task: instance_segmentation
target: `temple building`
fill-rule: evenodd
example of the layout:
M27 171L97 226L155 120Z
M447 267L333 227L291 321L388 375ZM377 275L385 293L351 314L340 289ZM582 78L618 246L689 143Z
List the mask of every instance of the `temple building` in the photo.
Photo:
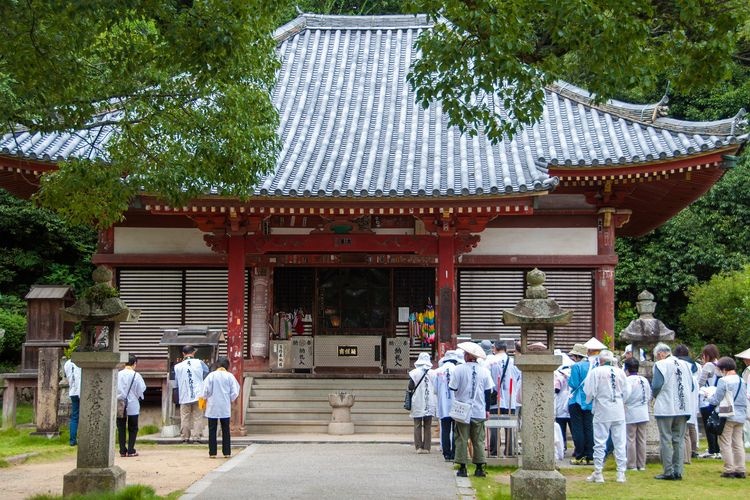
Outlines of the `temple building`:
M574 310L572 323L556 331L561 349L593 336L614 335L615 237L643 235L659 226L706 192L723 174L748 138L741 115L714 122L690 122L669 118L662 103L641 105L612 101L597 105L587 91L561 81L547 88L541 121L494 145L480 133L473 138L450 126L439 102L422 108L406 80L418 35L432 26L424 16L351 17L303 15L275 31L281 65L272 99L279 112L281 149L275 170L263 178L247 202L208 194L183 206L168 206L155 194L145 193L133 201L124 221L102 233L93 262L113 268L123 301L142 312L139 322L122 326L120 348L166 371L166 347L160 344L164 329L188 324L224 328L228 354L249 372L299 368L305 372L336 374L400 372L410 366L409 355L427 349L442 352L462 337L494 339L519 336L517 328L502 325L501 310L511 308L523 295L525 273L536 266L547 274L546 289L562 308ZM43 134L21 129L0 138L0 187L27 198L37 189L40 177L62 160L99 154L116 131L110 124L80 132ZM293 342L296 350L279 353L283 342Z

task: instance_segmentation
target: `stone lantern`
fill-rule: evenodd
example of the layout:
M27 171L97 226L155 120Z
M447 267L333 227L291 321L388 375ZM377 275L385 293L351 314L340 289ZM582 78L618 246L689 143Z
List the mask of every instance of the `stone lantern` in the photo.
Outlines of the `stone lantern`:
M127 353L118 352L119 323L123 321L136 321L140 314L140 310L130 310L116 295L116 290L109 285L112 279L112 272L101 266L92 273L95 284L84 293L81 299L62 312L66 321L81 323L82 332L80 347L72 355L72 359L82 370L81 380L80 417L77 457L77 468L64 476L63 496L88 493L95 490L115 491L125 487L125 471L114 464L114 435L117 365L127 360Z
M520 353L516 355L516 364L523 373L522 395L523 411L523 422L521 428L522 444L522 467L511 475L511 496L516 499L566 499L565 477L555 469L553 422L554 418L554 385L553 372L562 363L561 356L554 355L554 327L569 324L573 312L561 309L553 299L549 299L544 284L546 274L535 268L527 274L526 296L511 310L502 311L504 325L518 325L521 329L521 340ZM545 348L537 349L530 348L529 339L532 336L546 335Z
M636 307L640 317L630 322L625 329L620 332L620 338L632 344L633 355L639 360L639 374L645 377L650 382L652 378L654 362L650 360L642 361L638 358L641 347L649 354L658 342L674 341L675 332L667 327L663 322L653 316L656 306L653 294L644 289L638 296ZM649 405L649 421L646 433L646 453L648 462L660 462L660 442L659 433L653 413L653 400Z

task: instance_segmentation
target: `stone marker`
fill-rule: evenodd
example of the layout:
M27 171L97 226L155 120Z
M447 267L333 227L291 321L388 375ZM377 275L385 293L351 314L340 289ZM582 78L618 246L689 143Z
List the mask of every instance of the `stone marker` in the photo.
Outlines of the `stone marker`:
M544 284L546 274L535 268L527 274L526 298L521 300L512 310L502 312L504 325L519 325L521 329L521 339L520 354L516 354L516 364L523 373L522 392L522 402L523 414L521 427L522 445L522 466L511 475L511 495L513 499L546 500L566 499L566 478L555 469L554 436L554 387L553 372L561 363L561 356L553 355L554 345L554 326L569 324L573 312L562 310L553 299L549 299ZM547 342L544 347L529 348L529 334L546 335Z

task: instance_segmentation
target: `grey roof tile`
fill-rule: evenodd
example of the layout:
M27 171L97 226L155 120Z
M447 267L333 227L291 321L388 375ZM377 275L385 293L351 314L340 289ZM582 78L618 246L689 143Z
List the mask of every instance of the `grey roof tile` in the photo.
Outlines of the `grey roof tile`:
M492 145L482 133L475 137L462 136L456 128L450 128L439 101L424 109L417 103L405 77L415 56L414 41L430 25L424 16L383 16L361 17L303 15L275 31L281 65L272 98L280 117L279 135L282 146L275 171L260 180L255 194L273 197L414 197L494 195L549 190L558 181L548 175L547 165L582 167L631 164L679 157L747 141L748 136L739 126L743 115L712 122L691 122L659 117L659 104L638 105L611 100L597 105L587 91L561 81L547 88L541 122L523 128L514 138ZM103 148L116 130L109 124L86 131L51 134L32 134L23 130L0 138L0 153L53 162L74 156L104 158ZM97 119L109 123L118 116L112 113Z

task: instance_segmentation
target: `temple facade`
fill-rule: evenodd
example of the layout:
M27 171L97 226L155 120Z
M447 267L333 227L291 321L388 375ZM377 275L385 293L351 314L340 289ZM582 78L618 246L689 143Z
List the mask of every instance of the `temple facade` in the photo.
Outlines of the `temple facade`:
M611 101L597 105L587 91L561 81L547 88L541 121L494 145L480 133L472 138L449 126L439 102L423 109L405 79L415 56L415 37L432 26L424 16L351 17L302 15L275 32L281 66L272 99L279 112L281 149L275 170L263 178L247 202L208 194L181 207L170 206L148 192L133 201L124 221L102 233L94 262L113 268L123 301L142 312L138 323L122 326L120 348L166 370L166 346L159 345L164 329L184 325L206 325L225 329L226 351L246 371L299 370L320 373L380 373L407 369L410 355L423 350L444 351L462 337L490 339L518 337L518 329L502 325L501 313L523 297L525 272L536 267L546 272L548 293L564 308L574 310L572 322L555 333L561 349L591 337L614 338L615 237L643 235L665 222L718 181L748 137L740 114L722 121L695 123L668 118L663 103L640 105ZM19 196L31 196L41 177L63 159L99 151L117 130L108 125L76 133L43 134L22 130L3 135L0 144L0 185Z

